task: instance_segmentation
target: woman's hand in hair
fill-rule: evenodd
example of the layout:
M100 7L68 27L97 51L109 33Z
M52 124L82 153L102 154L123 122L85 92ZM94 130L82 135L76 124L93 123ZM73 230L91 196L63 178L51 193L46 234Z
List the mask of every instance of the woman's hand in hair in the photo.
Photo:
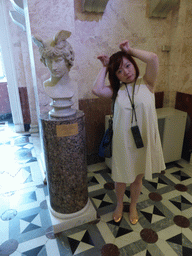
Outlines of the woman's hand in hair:
M104 67L107 67L109 63L109 56L107 55L99 55L97 58L100 60Z
M124 40L121 44L120 42L119 48L123 51L129 54L131 54L131 48L128 40L125 41Z

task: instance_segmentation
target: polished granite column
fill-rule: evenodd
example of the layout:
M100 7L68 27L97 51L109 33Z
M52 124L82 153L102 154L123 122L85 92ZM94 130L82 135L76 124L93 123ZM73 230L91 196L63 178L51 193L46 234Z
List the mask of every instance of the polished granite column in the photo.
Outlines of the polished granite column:
M75 115L67 117L58 118L52 117L48 114L43 114L40 116L41 122L44 148L45 160L47 172L47 177L50 201L50 205L53 211L61 215L71 214L79 212L87 205L88 201L87 176L86 151L85 130L85 119L83 111L77 111Z

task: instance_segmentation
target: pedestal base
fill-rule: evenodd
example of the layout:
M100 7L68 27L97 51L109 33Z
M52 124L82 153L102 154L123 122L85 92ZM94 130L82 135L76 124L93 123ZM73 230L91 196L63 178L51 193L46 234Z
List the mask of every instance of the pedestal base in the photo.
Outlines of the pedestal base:
M76 114L76 110L71 108L55 108L57 107L53 108L50 112L49 110L49 115L53 117L68 117Z
M47 201L49 212L50 210L50 215L54 233L59 233L78 226L88 223L97 219L97 213L90 199L88 199L88 202L86 206L85 207L86 209L81 211L80 210L78 215L77 213L71 214L66 214L65 213L64 218L58 218L53 215L54 210L51 209L49 197L47 197ZM59 212L58 215L59 217Z
M57 99L52 99L50 106L54 107L53 108L50 112L49 110L49 115L53 117L68 117L76 114L76 109L72 109L71 107L73 104L71 98L55 98Z

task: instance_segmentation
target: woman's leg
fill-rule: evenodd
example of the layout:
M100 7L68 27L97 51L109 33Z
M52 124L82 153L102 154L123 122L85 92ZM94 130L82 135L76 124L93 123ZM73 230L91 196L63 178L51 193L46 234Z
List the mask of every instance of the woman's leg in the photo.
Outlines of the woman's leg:
M136 178L134 182L132 184L131 182L130 189L131 203L129 209L129 217L130 221L132 224L136 224L138 221L138 215L136 207L139 196L141 192L142 186L142 179L144 176L144 174L139 174Z
M113 217L114 221L119 222L121 220L123 209L123 199L126 188L126 183L123 183L115 182L115 188L117 200L117 206L113 214Z

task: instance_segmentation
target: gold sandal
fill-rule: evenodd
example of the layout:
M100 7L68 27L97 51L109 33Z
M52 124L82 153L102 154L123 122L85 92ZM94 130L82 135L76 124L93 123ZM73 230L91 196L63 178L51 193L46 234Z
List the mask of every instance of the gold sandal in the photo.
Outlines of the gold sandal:
M121 221L122 217L122 215L118 218L113 217L114 222L116 222L117 223Z
M130 213L127 215L129 216L129 220L132 225L136 225L139 220L139 218L138 217L134 217L132 220L130 217Z

